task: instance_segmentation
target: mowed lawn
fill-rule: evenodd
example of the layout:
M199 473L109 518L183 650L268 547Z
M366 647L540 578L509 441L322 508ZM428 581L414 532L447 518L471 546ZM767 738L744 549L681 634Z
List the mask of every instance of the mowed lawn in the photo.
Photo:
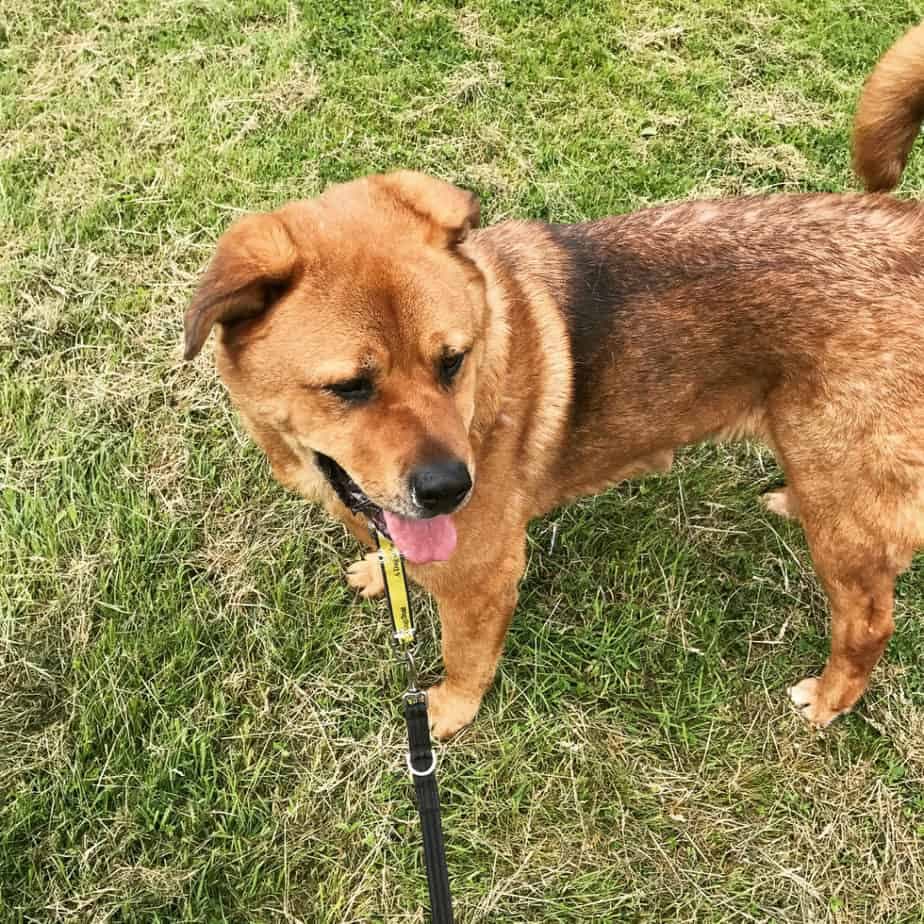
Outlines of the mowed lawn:
M426 894L397 700L402 684L390 661L382 604L357 602L342 577L358 550L340 528L275 484L218 386L208 351L191 366L180 361L181 315L217 236L240 211L271 207L365 172L413 166L477 191L488 223L519 216L570 222L692 196L857 188L849 172L849 128L859 86L880 52L922 13L912 0L722 0L395 2L165 0L0 0L0 922L423 922ZM687 449L670 475L622 486L533 525L527 576L499 678L476 723L442 750L440 770L448 859L460 922L717 921L924 922L924 561L900 580L896 636L856 714L814 733L787 707L786 686L821 668L827 651L827 611L799 528L766 515L755 499L781 477L768 452L746 445ZM439 675L438 628L431 602L419 597L427 673ZM913 159L902 194L924 193L924 150Z

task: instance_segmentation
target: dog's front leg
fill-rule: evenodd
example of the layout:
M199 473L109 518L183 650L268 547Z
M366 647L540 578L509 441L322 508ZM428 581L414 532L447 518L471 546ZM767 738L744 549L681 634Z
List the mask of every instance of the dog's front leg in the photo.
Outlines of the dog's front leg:
M372 534L365 520L353 514L333 494L329 493L324 498L324 505L330 515L341 522L360 544L373 550L366 553L362 559L353 563L347 568L346 577L347 583L359 592L362 597L367 598L377 597L384 593L385 587L379 556Z
M452 579L443 577L437 581L425 581L435 596L439 608L445 678L428 691L431 728L435 738L449 738L473 720L485 693L493 681L509 625L517 603L518 585L525 567L525 535L521 534L499 559L466 568L464 561L452 562Z

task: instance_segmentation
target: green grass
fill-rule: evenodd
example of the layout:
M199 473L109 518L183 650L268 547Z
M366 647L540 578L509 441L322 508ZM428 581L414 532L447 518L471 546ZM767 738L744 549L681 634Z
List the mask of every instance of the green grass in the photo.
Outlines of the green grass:
M722 0L395 2L160 0L0 0L0 920L14 922L422 922L425 893L392 666L381 605L356 602L341 577L356 551L340 529L278 487L237 423L206 356L189 367L179 360L180 316L216 237L237 212L316 193L329 182L400 165L429 171L478 191L488 222L516 216L573 221L669 199L750 191L850 189L848 131L857 90L875 58L920 12L911 0ZM670 476L629 485L535 523L521 604L498 681L475 725L442 750L440 770L449 861L460 922L692 921L924 922L924 572L920 563L900 583L897 634L861 708L823 734L813 733L786 707L785 686L822 666L827 649L825 608L799 529L765 516L754 497L780 477L767 453L747 446L690 449ZM438 673L435 613L420 600L429 674ZM902 189L924 191L924 151L916 156Z

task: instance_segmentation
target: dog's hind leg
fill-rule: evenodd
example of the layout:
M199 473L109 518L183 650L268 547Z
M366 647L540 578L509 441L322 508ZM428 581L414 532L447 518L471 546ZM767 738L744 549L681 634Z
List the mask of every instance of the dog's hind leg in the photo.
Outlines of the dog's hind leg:
M888 554L885 541L877 548L857 543L843 527L815 529L810 521L806 530L816 570L826 590L831 609L831 647L829 657L821 676L807 678L790 689L790 697L806 718L815 725L824 726L839 715L849 711L865 691L872 671L879 660L893 632L893 594L895 577L903 569L893 555Z
M798 499L794 490L788 484L784 486L766 491L759 498L761 505L770 512L787 519L798 521L800 517ZM760 428L757 434L761 440L774 455L780 467L785 468L784 459L769 428L765 425Z
M788 486L778 489L768 491L760 496L760 502L770 512L791 520L799 521L799 503L794 493Z

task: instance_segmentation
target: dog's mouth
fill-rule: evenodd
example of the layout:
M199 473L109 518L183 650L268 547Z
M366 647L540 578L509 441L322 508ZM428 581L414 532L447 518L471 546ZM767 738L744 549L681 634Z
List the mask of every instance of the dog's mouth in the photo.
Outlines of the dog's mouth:
M316 464L343 504L354 514L365 516L374 528L391 539L406 558L417 565L448 560L456 546L457 536L455 525L448 514L427 518L407 517L384 509L372 501L343 467L331 457L315 452Z
M391 538L384 516L383 509L371 501L349 474L331 457L315 452L316 463L342 503L353 513L365 516L377 530Z

